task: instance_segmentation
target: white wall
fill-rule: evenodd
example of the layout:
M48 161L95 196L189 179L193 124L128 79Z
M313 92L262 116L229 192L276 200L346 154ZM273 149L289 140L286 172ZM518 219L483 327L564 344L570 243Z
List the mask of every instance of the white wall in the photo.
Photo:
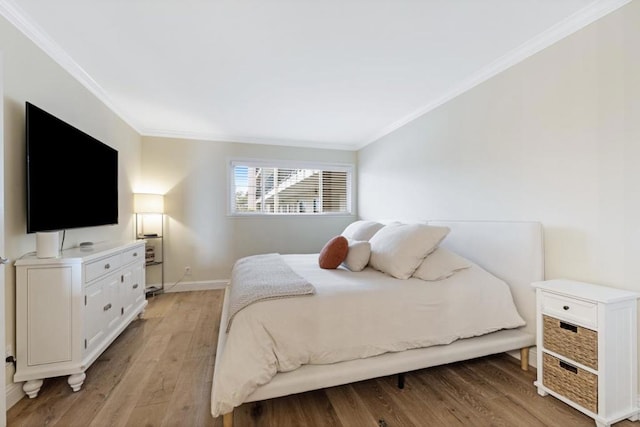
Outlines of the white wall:
M244 158L355 163L356 152L345 151L295 148L269 145L246 144L149 137L143 137L142 168L144 179L141 190L165 194L165 209L167 213L165 248L166 253L165 284L170 286L182 277L185 265L192 267L192 275L183 279L187 282L229 280L232 264L240 257L260 253L274 252L285 253L317 253L330 238L340 233L356 217L347 215L331 216L280 216L253 218L228 216L228 160L233 157Z
M29 101L48 111L111 146L119 151L119 224L115 226L86 228L66 231L65 247L75 246L82 241L96 241L126 239L133 239L132 206L132 187L139 178L140 152L140 136L63 69L2 17L0 17L0 47L4 60L4 163L5 251L4 256L13 260L28 252L35 250L35 234L26 235L25 136L25 101ZM9 264L5 270L6 342L15 348L15 269ZM92 170L83 168L82 159L78 161L78 180L90 179ZM52 191L73 191L66 188L58 188L52 181ZM7 373L7 381L12 383L13 369Z
M544 223L546 246L546 274L548 278L566 277L640 291L640 77L640 1L631 3L392 133L358 152L359 212L362 218L389 218L397 216L430 219L469 219L536 220Z

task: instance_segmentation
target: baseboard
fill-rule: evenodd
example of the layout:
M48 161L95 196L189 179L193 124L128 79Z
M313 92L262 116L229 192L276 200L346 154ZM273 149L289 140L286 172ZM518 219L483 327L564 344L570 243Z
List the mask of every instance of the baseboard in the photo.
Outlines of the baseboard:
M22 399L26 395L23 390L22 385L24 383L12 383L6 385L6 409L9 409Z
M180 282L174 285L165 285L164 292L168 293L173 292L202 291L200 290L217 290L224 289L228 285L229 281L227 280L214 280L212 281L186 282Z

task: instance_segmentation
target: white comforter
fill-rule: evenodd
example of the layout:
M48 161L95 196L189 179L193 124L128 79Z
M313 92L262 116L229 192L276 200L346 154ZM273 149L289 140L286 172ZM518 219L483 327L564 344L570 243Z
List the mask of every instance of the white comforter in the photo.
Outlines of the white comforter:
M251 305L236 314L214 374L212 394L212 415L218 416L229 412L244 401L257 387L270 381L276 373L293 370L304 364L326 364L415 348L450 343L458 339L476 336L502 329L514 328L526 324L516 310L508 285L476 265L461 271L442 281L428 282L417 279L399 280L369 268L361 272L352 272L345 269L327 270L318 268L318 254L283 256L291 267L316 287L315 295L265 301Z

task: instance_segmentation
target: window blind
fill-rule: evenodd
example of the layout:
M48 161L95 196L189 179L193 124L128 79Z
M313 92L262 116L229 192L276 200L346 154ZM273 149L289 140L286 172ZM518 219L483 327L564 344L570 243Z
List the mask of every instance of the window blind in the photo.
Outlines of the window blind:
M231 213L237 214L346 214L351 212L350 188L351 176L351 167L333 167L317 165L304 168L263 164L253 164L249 162L235 162L231 164L232 188Z

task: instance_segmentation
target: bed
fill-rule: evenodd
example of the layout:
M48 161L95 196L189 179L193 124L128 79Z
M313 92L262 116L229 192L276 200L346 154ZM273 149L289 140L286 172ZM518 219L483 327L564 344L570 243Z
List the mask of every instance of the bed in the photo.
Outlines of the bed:
M530 283L544 279L543 235L541 223L535 222L463 221L427 221L430 226L445 227L450 230L439 246L465 258L472 265L442 281L426 282L413 278L402 280L394 279L369 267L360 272L352 272L345 269L327 270L318 268L318 254L283 255L282 260L298 274L317 285L315 295L263 301L237 311L229 303L230 287L225 292L213 379L211 403L213 417L223 416L225 427L233 425L233 408L241 404L405 372L498 353L515 351L520 358L522 368L527 369L529 348L535 345L535 295ZM412 300L436 300L440 294L412 294L412 292L436 292L437 287L457 295L468 295L466 303L475 301L478 307L490 307L471 321L479 327L458 332L454 316L447 312L464 312L465 306L452 304L437 308L436 317L450 320L422 323L414 312L436 310L433 304L410 306ZM320 325L311 324L316 316L303 313L323 313L322 304L331 305L335 314L324 317ZM277 332L288 323L304 324L309 333ZM432 337L414 335L417 329L430 329L426 323L436 323L432 329L439 332ZM341 326L349 322L371 326L356 332ZM358 343L337 352L331 341ZM486 281L489 287L478 290L468 285L469 281L478 283ZM325 344L328 348L315 348L306 335L314 337L316 342ZM511 301L506 301L500 290L500 283L506 287ZM394 294L403 295L404 300L395 301L388 290L391 285ZM496 324L490 318L498 312L506 312ZM385 341L383 337L401 334L398 341ZM401 330L391 328L395 324L405 325ZM264 322L268 322L270 330L265 332Z

